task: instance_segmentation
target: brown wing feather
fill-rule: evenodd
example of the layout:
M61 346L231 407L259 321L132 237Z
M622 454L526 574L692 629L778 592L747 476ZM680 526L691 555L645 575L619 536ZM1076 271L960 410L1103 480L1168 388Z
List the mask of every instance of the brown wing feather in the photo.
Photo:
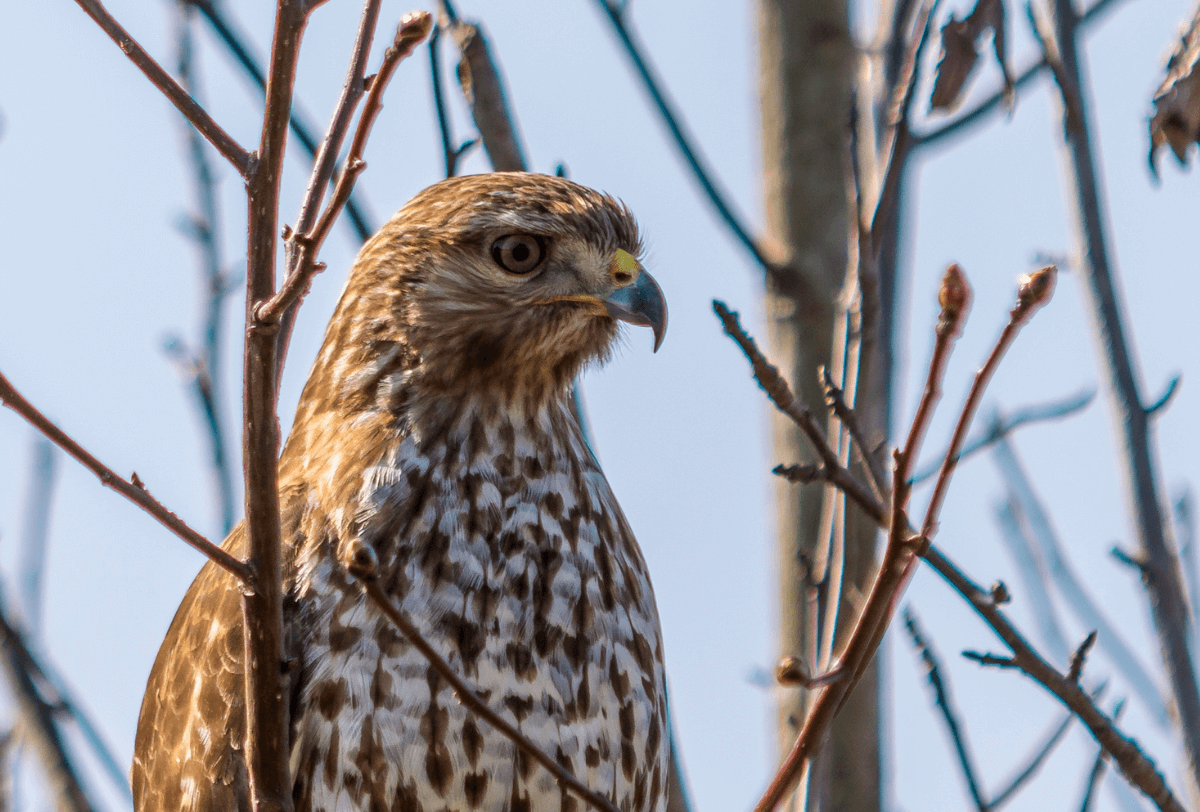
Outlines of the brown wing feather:
M176 614L152 668L140 714L132 770L134 805L139 812L217 812L221 810L248 812L248 781L242 753L245 718L243 694L242 650L243 646L241 598L234 577L209 563L194 580ZM226 548L240 548L242 531L239 525L226 544Z

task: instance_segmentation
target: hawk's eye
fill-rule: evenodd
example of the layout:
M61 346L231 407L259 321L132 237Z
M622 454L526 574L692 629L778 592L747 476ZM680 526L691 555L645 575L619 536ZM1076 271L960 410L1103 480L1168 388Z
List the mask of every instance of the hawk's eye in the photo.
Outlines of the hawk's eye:
M531 235L517 234L501 237L492 244L492 257L499 266L510 273L519 274L528 274L540 265L545 255L545 242L543 238Z

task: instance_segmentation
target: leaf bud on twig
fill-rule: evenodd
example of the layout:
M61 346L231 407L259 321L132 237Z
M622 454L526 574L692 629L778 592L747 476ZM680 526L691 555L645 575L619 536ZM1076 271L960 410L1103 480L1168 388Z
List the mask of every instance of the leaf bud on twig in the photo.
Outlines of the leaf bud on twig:
M1020 277L1017 303L1012 312L1014 322L1022 322L1029 318L1036 309L1048 302L1052 295L1055 286L1057 274L1057 266L1050 265L1030 274Z
M941 336L957 334L970 306L971 298L971 289L964 273L958 263L953 263L945 271L938 295L938 300L941 310L937 326L937 334Z

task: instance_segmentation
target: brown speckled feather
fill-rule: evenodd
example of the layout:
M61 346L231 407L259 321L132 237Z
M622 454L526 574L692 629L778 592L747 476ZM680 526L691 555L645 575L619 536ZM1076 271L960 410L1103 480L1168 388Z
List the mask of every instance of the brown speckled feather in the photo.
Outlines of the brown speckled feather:
M280 462L284 531L294 793L297 812L390 809L579 812L581 805L509 741L465 709L433 670L368 601L338 563L338 549L352 539L374 547L388 591L452 665L523 732L625 812L662 812L666 802L667 754L661 635L648 574L634 537L569 409L569 384L586 364L606 360L618 327L600 301L618 285L615 257L641 251L632 217L614 200L559 178L505 173L447 180L418 195L363 248L328 330ZM210 565L201 572L180 607L151 673L140 720L132 773L138 812L247 809L241 659L241 603L234 579ZM533 271L509 272L492 250L507 235L528 235L542 258ZM240 529L225 543L237 551Z

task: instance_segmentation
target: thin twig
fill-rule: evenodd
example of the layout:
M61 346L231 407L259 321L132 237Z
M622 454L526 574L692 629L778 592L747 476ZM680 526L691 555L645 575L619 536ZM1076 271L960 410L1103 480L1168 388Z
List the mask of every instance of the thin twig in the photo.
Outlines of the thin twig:
M251 571L245 564L195 531L150 495L135 473L130 481L122 478L98 460L42 414L14 388L4 375L0 373L0 402L15 412L100 479L102 484L114 490L139 506L160 523L191 546L245 583L251 582Z
M825 391L826 402L833 413L848 431L863 461L869 477L869 483L876 498L882 503L888 490L887 476L883 466L874 452L875 446L869 443L862 431L855 412L845 401L843 391L835 385L827 369L823 366L820 370Z
M1087 779L1080 807L1081 812L1089 812L1097 788L1105 772L1108 762L1108 753L1102 746L1098 751ZM1113 716L1114 723L1118 723L1125 707L1125 699L1119 699L1114 707Z
M599 8L605 13L664 123L670 131L674 143L710 202L730 231L769 277L778 271L777 266L771 262L727 199L726 195L718 186L714 173L693 145L691 138L639 45L634 33L625 21L625 7L607 0L594 0Z
M235 141L145 50L111 15L98 0L75 0L79 5L119 47L142 72L237 170L242 177L247 177L252 169L255 158Z
M248 43L227 12L217 0L183 0L202 13L216 34L261 93L265 94L266 76L256 57L252 54ZM314 132L315 128L310 123L294 101L289 116L290 127L310 160L315 160L318 144ZM347 215L359 242L365 242L375 231L361 201L352 195L346 206Z
M713 309L721 320L725 332L738 344L751 363L755 379L778 409L794 421L810 441L820 457L824 469L817 478L832 483L842 490L878 523L882 523L887 512L885 507L841 465L836 453L830 446L820 426L811 412L797 401L783 376L762 354L753 338L740 326L737 313L729 310L723 302L713 300Z
M927 563L960 594L1004 642L1013 653L1012 658L999 658L986 664L1001 665L1018 669L1036 681L1061 700L1087 727L1099 744L1112 755L1127 779L1147 796L1164 812L1184 812L1184 808L1174 796L1161 773L1135 742L1121 733L1081 686L1058 672L1037 654L996 605L990 594L972 581L934 545L930 544L921 555ZM987 660L986 656L975 658L983 662Z
M430 35L428 46L430 55L431 83L443 152L446 178L456 176L458 162L469 149L478 143L479 138L473 138L463 142L455 148L449 114L446 108L445 96L442 82L440 48L442 29L441 25L435 25Z
M923 633L910 607L904 609L905 626L925 668L927 678L934 692L934 700L941 713L944 722L955 747L960 768L967 783L972 800L979 812L987 812L990 805L983 795L975 767L962 730L957 710L949 694L938 657Z
M458 700L478 716L494 727L515 744L518 749L545 768L563 785L600 812L619 812L610 800L587 786L489 706L479 695L476 690L458 675L453 668L423 636L402 610L397 608L375 579L375 554L364 547L349 552L354 558L350 565L351 573L360 580L365 592L380 611L384 613L439 674L453 689Z
M1100 191L1078 43L1078 17L1071 0L1050 0L1053 11L1053 28L1027 5L1030 21L1041 42L1043 57L1050 65L1062 106L1062 133L1069 162L1075 229L1100 346L1121 426L1122 469L1147 576L1143 579L1164 665L1168 675L1193 783L1200 783L1200 691L1195 664L1190 656L1190 615L1179 564L1169 540L1163 514L1151 435L1151 421L1140 395L1132 343L1127 337L1103 213L1109 209Z
M354 81L349 80L319 157L298 223L298 231L290 239L291 254L288 275L278 292L256 309L257 321L264 325L278 323L293 309L308 289L313 275L324 267L316 258L322 245L350 194L358 177L366 167L363 156L371 130L383 106L382 97L399 63L410 55L432 28L432 17L426 12L409 12L400 21L393 45L386 50L379 70L374 76L343 167L328 204L319 217L315 214L325 184L320 174L325 171L332 172L332 158L323 163L321 158L335 153L348 128L357 97L351 90ZM368 20L373 29L374 18L368 11L378 12L379 0L368 0L363 16L364 29L360 29L360 48L350 71L357 72L360 93L366 54L370 44L369 34L363 40ZM287 336L281 326L279 362L284 360Z
M1054 266L1048 266L1022 279L1018 293L1018 300L1011 311L1009 320L983 366L976 374L939 473L922 526L921 535L930 539L935 532L941 508L948 490L951 476L957 465L965 438L987 385L1013 340L1035 311L1048 301L1053 292L1057 271Z
M989 810L999 810L1027 783L1033 778L1060 741L1062 741L1075 718L1074 714L1068 712L1062 720L1046 738L1043 744L1036 750L1026 766L1015 775L1008 783L1003 790L996 794L989 804Z
M998 411L994 414L989 427L975 438L966 442L958 456L958 462L999 442L1026 425L1065 418L1083 410L1093 402L1096 392L1090 388L1082 392L1056 401L1024 407L1009 414L1005 414ZM932 462L917 471L912 478L913 484L917 484L937 474L941 463ZM945 457L945 451L936 455L937 460Z
M29 491L24 504L25 510L22 526L20 577L21 610L29 629L36 635L40 632L43 608L42 591L44 569L47 550L53 498L57 476L56 459L53 444L42 436L33 443L33 456L29 479Z
M28 665L29 659L28 649L21 635L7 616L4 607L0 604L0 637L3 641L3 666L16 701L22 721L24 739L31 744L42 765L56 809L66 812L91 812L96 808L85 790L76 765L69 754L54 718L54 709L38 690Z
M211 458L211 464L223 536L232 531L235 515L233 476L226 448L224 421L221 415L221 384L223 317L225 301L233 291L223 272L215 178L204 143L194 127L184 126L190 161L193 172L199 213L189 220L189 233L198 247L204 274L205 310L202 349L198 357L184 346L182 341L169 341L165 349L189 375L206 424ZM193 70L192 7L182 0L177 5L177 64L181 84L195 99L199 95Z
M1169 724L1169 713L1158 686L1115 626L1109 621L1104 612L1072 567L1044 506L1009 442L1002 441L993 446L993 458L1010 492L1018 504L1029 535L1039 549L1049 574L1067 604L1086 628L1096 629L1100 634L1100 644L1112 662L1126 678L1139 697L1161 725Z

